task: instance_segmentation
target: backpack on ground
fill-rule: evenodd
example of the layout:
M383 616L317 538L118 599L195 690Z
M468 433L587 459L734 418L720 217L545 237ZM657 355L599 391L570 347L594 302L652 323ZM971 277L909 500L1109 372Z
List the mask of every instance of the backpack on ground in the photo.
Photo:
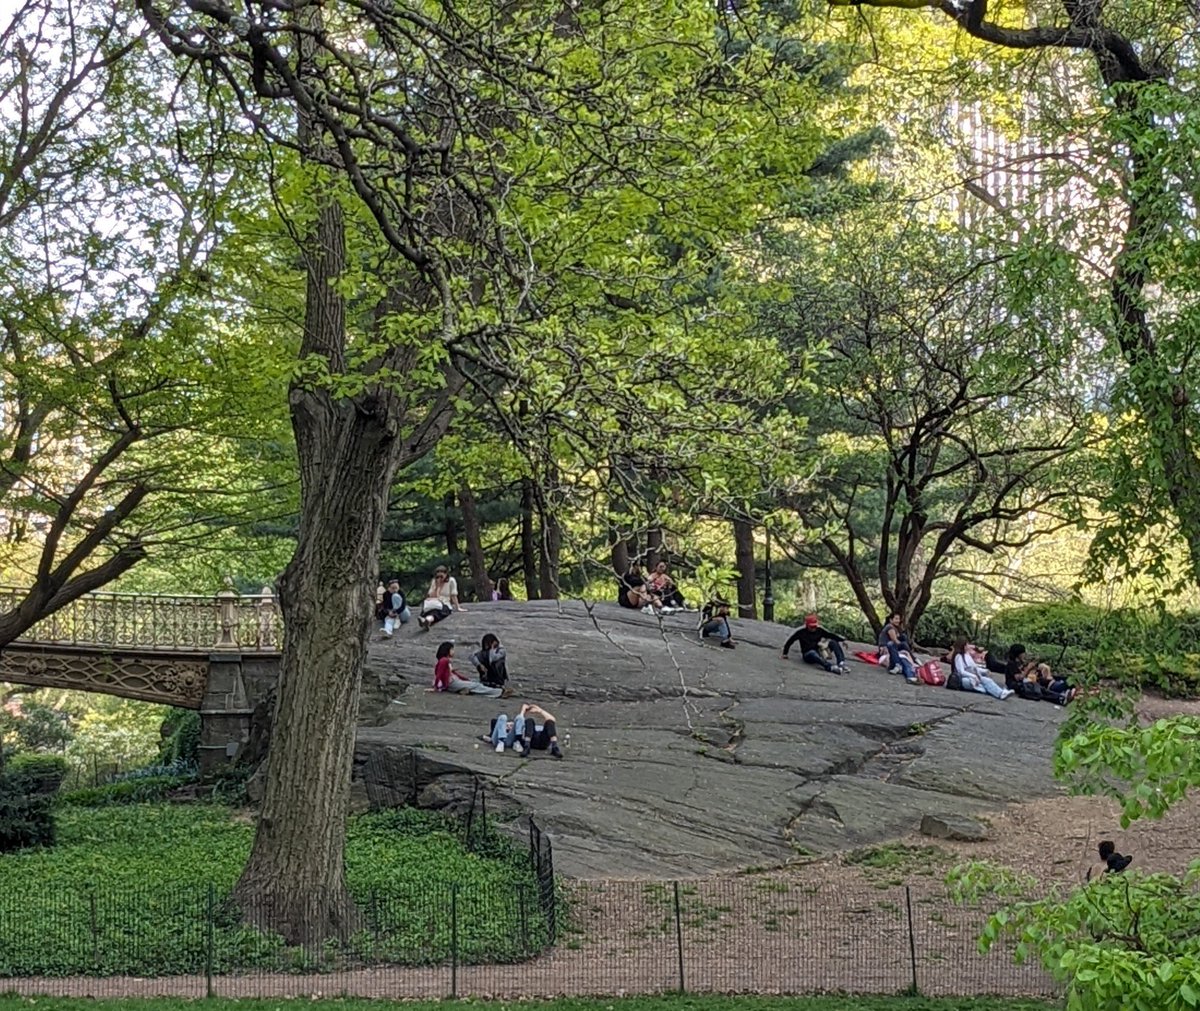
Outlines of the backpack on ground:
M944 687L951 690L955 690L959 691L963 690L961 678L959 674L956 670L952 669L946 677Z
M947 684L947 678L938 661L934 660L930 660L917 668L917 676L920 681L926 684L934 686L942 686Z

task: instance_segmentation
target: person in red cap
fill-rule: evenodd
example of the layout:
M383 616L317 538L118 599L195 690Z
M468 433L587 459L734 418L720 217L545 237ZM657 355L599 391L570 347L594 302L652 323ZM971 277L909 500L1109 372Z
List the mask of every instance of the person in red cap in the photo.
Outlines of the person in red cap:
M805 617L803 625L795 631L783 646L782 655L785 660L793 644L799 644L805 662L821 666L827 671L839 674L846 674L845 655L841 645L845 639L822 627L816 614L810 614ZM832 662L822 654L822 640L824 640L833 658Z

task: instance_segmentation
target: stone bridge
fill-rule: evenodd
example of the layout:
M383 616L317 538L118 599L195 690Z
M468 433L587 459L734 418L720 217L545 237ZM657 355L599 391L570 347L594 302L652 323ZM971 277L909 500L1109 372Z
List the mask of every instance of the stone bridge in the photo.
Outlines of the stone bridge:
M201 716L200 763L204 772L236 759L248 740L254 705L265 696L278 677L282 623L276 599L269 593L243 596L228 588L212 596L175 596L101 592L85 595L32 626L24 635L0 651L0 682L95 692L198 710ZM0 613L17 607L27 594L24 589L0 588Z

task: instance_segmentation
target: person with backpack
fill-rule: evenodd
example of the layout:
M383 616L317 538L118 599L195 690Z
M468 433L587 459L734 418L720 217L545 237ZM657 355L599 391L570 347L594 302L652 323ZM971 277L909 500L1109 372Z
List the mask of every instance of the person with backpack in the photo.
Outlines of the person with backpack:
M406 603L405 597L401 590L398 580L393 579L389 582L386 590L377 608L377 617L381 619L383 623L381 630L385 637L391 637L397 624L405 624L410 620L411 612Z
M968 652L968 643L963 637L955 641L953 648L953 672L960 690L984 693L1002 700L1008 698L1015 693L1011 689L1003 688L988 675L985 668L980 667ZM946 687L954 687L953 681L948 679Z
M701 640L714 636L718 638L718 646L731 649L735 647L729 622L730 604L726 601L718 597L705 604L701 611L698 632Z
M795 630L782 648L782 658L787 659L792 644L799 644L804 662L814 665L822 666L826 671L842 675L846 673L845 654L840 644L846 639L822 627L816 614L810 614L805 617L803 625ZM832 660L826 657L822 652L823 648L828 650Z
M506 667L506 654L498 637L493 633L487 633L482 638L480 648L468 658L474 666L482 683L489 686L503 688L508 679L508 673Z

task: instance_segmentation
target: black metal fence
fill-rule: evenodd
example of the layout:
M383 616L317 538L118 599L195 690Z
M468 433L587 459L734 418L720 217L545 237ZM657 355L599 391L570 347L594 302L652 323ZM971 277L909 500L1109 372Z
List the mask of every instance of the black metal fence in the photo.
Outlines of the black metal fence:
M1017 965L1009 949L980 954L976 941L988 910L958 906L929 878L909 885L840 887L774 875L677 882L606 881L561 883L546 896L539 885L444 885L358 896L357 913L343 932L312 945L289 945L253 908L237 907L211 889L129 896L76 891L49 894L34 908L0 899L0 990L61 996L281 997L343 994L367 997L537 996L666 992L891 993L907 990L933 995L1051 995L1057 988L1036 964ZM549 859L548 841L533 825L531 860Z

